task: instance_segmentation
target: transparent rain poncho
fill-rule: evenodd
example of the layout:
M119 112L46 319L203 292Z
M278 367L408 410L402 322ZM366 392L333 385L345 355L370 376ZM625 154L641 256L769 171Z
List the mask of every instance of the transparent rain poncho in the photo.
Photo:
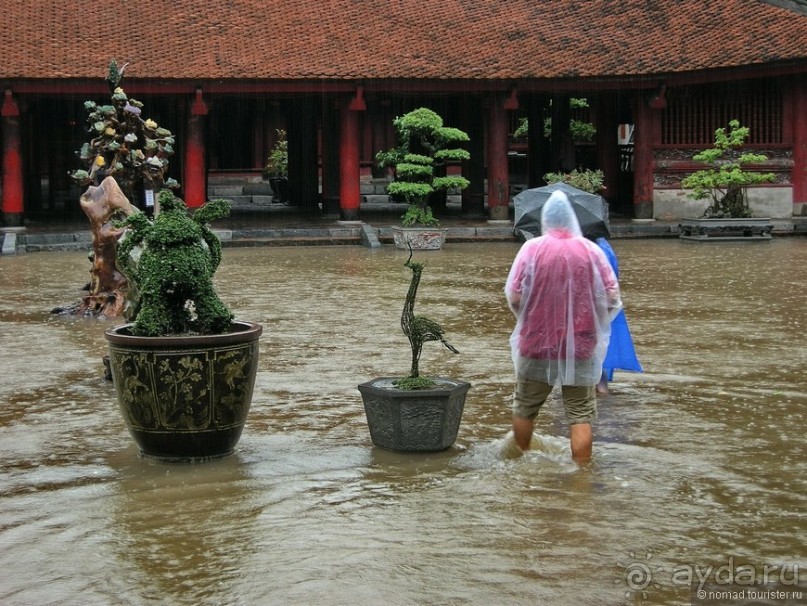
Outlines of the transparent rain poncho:
M557 191L545 203L541 214L542 235L524 242L513 263L505 287L506 300L518 320L510 339L516 379L542 381L550 384L577 385L594 385L599 381L610 334L610 323L622 307L617 279L605 255L597 245L584 238L572 206L563 192Z

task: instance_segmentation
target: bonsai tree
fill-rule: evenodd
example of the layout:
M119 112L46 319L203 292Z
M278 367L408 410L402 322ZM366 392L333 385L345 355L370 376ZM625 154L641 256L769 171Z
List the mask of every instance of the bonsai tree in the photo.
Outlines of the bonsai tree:
M173 179L166 179L169 158L174 152L174 138L170 131L161 127L151 119L143 119L141 102L127 96L120 86L126 65L119 69L115 60L110 62L107 79L112 94L110 104L100 106L93 101L86 101L84 106L88 113L87 124L92 140L83 144L77 155L85 167L71 172L70 177L78 184L89 189L80 198L80 206L90 220L93 235L91 259L90 281L86 287L88 294L75 304L55 308L52 312L94 316L119 317L126 305L127 280L116 267L115 250L117 241L123 230L114 225L116 219L137 211L130 201L140 199L144 188L156 191L164 187L176 188L180 185Z
M553 183L562 182L589 193L598 194L606 189L604 185L604 173L600 170L589 170L591 169L579 170L575 169L568 173L547 173L543 177L548 185Z
M406 202L409 206L401 221L404 226L434 226L439 224L429 204L429 198L434 192L452 189L463 189L469 185L469 181L460 175L452 176L444 175L447 162L467 160L470 154L459 146L470 139L463 130L444 126L442 118L431 109L419 108L393 120L399 147L376 153L376 160L379 167L392 167L395 180L386 188L393 200Z
M414 315L414 305L423 269L422 263L412 261L412 253L410 248L410 257L404 265L412 271L412 277L409 289L406 297L401 319L402 330L409 340L412 352L410 373L408 377L394 381L395 385L401 389L427 389L433 387L436 383L431 379L420 376L419 365L423 344L430 341L439 341L452 352L459 353L456 348L446 341L443 335L444 331L438 323L424 316Z
M707 199L712 201L703 214L703 218L742 218L751 216L747 198L747 189L749 185L773 181L775 177L772 173L752 172L744 169L743 165L763 162L768 159L765 155L742 151L742 147L749 135L749 128L741 126L738 120L731 120L727 129L720 127L715 132L715 143L713 148L705 150L693 156L694 160L704 163L709 167L688 176L680 181L683 187L692 189L691 197L696 200Z
M139 295L138 304L132 311L129 320L133 321L132 334L139 336L163 336L187 333L204 334L221 334L230 328L233 315L214 290L212 278L221 260L221 243L206 223L227 216L231 209L226 200L210 200L190 217L184 202L167 189L159 192L160 213L152 220L143 213L130 214L120 225L131 229L117 247L117 261ZM131 254L142 244L142 249L138 255Z

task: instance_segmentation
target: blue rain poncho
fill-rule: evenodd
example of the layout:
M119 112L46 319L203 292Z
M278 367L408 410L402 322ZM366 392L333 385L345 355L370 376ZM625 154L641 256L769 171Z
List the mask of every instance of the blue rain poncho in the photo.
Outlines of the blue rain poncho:
M638 360L623 308L617 315L611 323L611 334L605 358L603 362L603 369L608 381L613 381L614 370L620 370L643 373L643 368ZM599 238L595 241L605 254L617 278L619 277L618 263L616 255L606 238Z

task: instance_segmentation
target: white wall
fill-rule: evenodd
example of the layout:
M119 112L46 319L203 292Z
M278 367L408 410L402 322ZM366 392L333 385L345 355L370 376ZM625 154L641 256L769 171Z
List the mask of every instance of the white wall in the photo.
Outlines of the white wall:
M664 221L672 221L684 218L695 218L701 216L709 204L708 200L693 200L686 195L688 190L658 189L654 191L653 208L653 218ZM768 188L753 188L748 191L749 203L753 216L758 217L781 218L792 218L794 213L792 187L770 187Z

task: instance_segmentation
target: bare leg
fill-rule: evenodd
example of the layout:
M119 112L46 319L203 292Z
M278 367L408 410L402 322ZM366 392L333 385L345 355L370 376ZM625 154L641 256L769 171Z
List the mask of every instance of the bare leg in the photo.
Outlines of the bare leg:
M570 425L570 441L573 460L578 463L584 463L590 460L592 455L592 450L593 434L591 425L588 423L578 423Z
M608 387L608 382L607 375L604 370L599 381L596 386L596 390L597 394L602 395L608 395L609 392Z
M527 418L515 416L514 415L512 420L514 437L516 443L523 452L529 449L529 445L532 437L534 425L533 421Z

